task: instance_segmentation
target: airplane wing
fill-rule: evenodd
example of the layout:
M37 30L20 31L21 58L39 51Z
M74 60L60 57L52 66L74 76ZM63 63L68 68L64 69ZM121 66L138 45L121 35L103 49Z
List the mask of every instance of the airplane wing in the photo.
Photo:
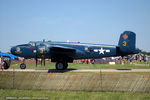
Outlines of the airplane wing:
M74 58L75 56L75 52L77 51L73 48L66 47L64 46L55 45L50 47L50 52L52 56L59 57L63 56L66 57Z
M56 52L75 52L76 50L75 49L63 46L55 45L56 46L51 46L50 49L51 51Z

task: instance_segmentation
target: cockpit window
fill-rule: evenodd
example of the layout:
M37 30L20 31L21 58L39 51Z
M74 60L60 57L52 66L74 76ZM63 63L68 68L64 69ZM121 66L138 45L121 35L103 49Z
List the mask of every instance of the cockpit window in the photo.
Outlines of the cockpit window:
M37 42L30 42L28 43L32 46L39 46L41 44Z
M30 42L29 43L31 46L35 46L35 43L34 42Z

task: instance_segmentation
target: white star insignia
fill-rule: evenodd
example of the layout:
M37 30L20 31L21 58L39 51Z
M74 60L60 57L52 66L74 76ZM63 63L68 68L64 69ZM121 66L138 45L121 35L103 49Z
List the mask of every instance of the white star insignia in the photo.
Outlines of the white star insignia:
M99 51L99 54L104 54L104 50L105 51L102 47Z

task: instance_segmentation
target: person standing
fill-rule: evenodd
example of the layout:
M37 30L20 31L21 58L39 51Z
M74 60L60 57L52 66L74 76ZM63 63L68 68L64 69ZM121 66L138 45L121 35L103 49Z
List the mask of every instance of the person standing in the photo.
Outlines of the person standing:
M0 52L0 68L1 66L1 50Z
M145 57L146 63L147 64L148 64L148 60L149 60L147 56Z
M129 58L130 64L132 64L132 58L133 60L132 56Z
M3 65L3 56L1 56L1 50L0 53L0 67L2 70L2 72L4 68Z
M142 62L142 58L140 54L139 58L140 62Z

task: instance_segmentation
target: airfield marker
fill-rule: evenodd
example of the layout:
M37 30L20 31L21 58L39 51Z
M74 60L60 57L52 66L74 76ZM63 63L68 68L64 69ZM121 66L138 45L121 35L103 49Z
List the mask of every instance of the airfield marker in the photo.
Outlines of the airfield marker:
M50 78L52 78L52 74L50 74Z
M113 80L113 75L111 73L110 78L112 78Z
M76 80L78 80L78 76L76 76Z

